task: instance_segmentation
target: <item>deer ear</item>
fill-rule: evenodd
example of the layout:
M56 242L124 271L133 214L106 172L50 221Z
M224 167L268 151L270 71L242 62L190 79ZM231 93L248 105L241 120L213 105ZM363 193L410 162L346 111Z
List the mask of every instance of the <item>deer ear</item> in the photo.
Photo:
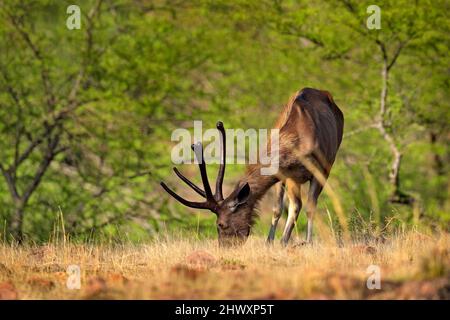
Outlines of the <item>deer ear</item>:
M245 183L240 189L237 194L236 201L238 206L239 205L245 203L248 199L250 195L250 188L248 183Z
M233 193L232 200L229 202L228 207L232 210L230 211L234 212L238 206L243 204L248 200L251 191L248 183L246 183L238 189Z

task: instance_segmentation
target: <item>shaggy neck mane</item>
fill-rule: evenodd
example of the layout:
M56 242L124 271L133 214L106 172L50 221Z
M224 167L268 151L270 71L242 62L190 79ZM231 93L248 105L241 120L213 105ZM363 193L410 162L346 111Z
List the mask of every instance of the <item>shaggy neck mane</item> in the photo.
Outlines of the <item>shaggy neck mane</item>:
M251 192L250 198L248 203L254 216L254 209L255 207L264 195L273 185L280 180L274 175L261 175L262 164L253 164L247 166L247 170L245 175L239 182L239 186L247 182L249 184ZM299 93L299 91L290 97L289 101L285 106L283 110L276 123L275 128L280 129L283 127L290 115L295 100ZM271 144L269 139L268 147L269 153Z
M260 169L263 166L259 165L249 165L246 172L244 177L240 180L239 185L246 183L248 183L251 191L249 201L248 199L248 204L252 211L265 194L279 179L272 175L261 175Z

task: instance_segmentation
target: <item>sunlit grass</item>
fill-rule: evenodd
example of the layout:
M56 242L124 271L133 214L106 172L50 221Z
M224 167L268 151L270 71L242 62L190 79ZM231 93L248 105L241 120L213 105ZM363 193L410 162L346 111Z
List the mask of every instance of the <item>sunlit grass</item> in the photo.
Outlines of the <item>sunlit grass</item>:
M201 240L173 235L159 238L146 244L96 245L77 245L69 241L41 246L13 246L6 244L0 246L0 297L16 297L20 299L78 299L83 298L154 299L299 299L320 299L449 298L450 259L449 254L450 238L449 234L428 235L413 231L389 237L383 242L363 243L346 243L339 245L332 241L317 240L312 246L297 245L293 244L285 248L277 243L268 247L262 237L252 236L243 247L228 249L219 248L216 240ZM81 290L69 290L66 286L67 277L66 268L73 263L81 267ZM381 290L368 290L366 286L368 266L374 264L381 267Z

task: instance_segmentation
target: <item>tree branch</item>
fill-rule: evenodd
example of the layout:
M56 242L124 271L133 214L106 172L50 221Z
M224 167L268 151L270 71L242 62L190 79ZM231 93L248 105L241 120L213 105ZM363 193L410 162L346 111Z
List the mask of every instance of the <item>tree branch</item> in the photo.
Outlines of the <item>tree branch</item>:
M83 60L80 70L75 79L74 84L71 89L68 96L68 104L70 105L75 104L76 96L86 73L86 70L89 64L90 59L91 59L93 43L93 29L94 25L93 23L93 19L100 9L103 0L98 0L94 6L92 7L87 16L86 41L86 55Z
M20 199L20 196L16 187L16 185L15 178L12 176L10 171L4 168L4 167L1 163L0 165L0 170L3 175L5 179L9 190L12 197L13 201L16 201Z
M405 46L407 44L408 40L401 42L397 48L390 63L388 64L387 68L388 72L394 65L402 50Z
M51 88L52 86L49 74L49 71L46 65L44 57L42 56L40 48L32 41L30 36L20 24L17 20L17 17L13 16L11 13L7 13L11 23L21 36L27 45L32 51L34 56L41 64L41 78L43 85L47 103L49 109L53 109L56 103L56 99L53 93Z
M377 122L378 123L373 123L369 125L367 125L363 127L353 130L344 134L344 138L346 138L352 136L361 132L368 131L366 130L373 129L378 129L379 123Z
M32 194L39 185L43 177L54 158L57 154L56 149L59 143L60 137L60 133L53 138L49 138L48 148L36 172L32 181L29 186L25 190L22 199L26 204Z

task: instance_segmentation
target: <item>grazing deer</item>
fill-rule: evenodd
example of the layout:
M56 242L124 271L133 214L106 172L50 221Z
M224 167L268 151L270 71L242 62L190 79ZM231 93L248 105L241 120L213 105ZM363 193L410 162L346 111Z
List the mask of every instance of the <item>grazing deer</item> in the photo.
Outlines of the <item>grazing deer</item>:
M161 186L172 196L181 203L191 208L208 209L217 215L217 227L220 245L228 245L234 243L242 243L247 239L256 216L255 207L264 194L274 185L278 183L277 188L277 202L274 209L268 242L273 242L277 225L283 211L284 195L286 190L289 201L288 216L282 237L282 243L287 245L302 206L301 193L301 185L309 181L309 187L307 209L307 243L312 242L312 225L318 197L329 174L342 140L344 120L342 113L334 102L330 93L312 88L304 88L292 96L278 120L275 127L279 130L279 167L278 172L272 175L260 175L261 164L249 165L245 174L228 197L224 199L222 189L225 170L226 147L226 139L225 130L222 122L216 123L221 135L221 160L214 195L210 187L203 158L203 149L201 143L192 146L198 162L204 189L201 189L185 177L174 167L177 176L199 194L207 200L203 202L194 202L186 200L175 193L161 181Z

